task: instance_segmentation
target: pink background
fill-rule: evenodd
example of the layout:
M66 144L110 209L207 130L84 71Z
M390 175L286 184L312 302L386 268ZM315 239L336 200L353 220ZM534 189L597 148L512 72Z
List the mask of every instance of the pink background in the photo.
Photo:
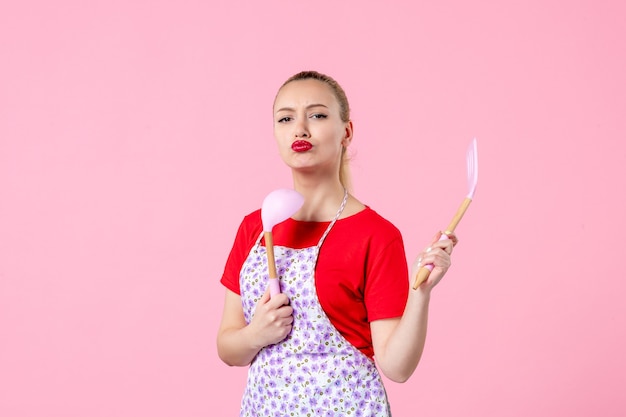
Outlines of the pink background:
M465 193L464 152L471 137L479 139L481 179L475 201L457 231L461 241L454 255L454 266L434 295L427 351L415 376L405 385L386 383L396 416L622 416L626 411L626 311L624 273L626 142L626 9L621 1L440 1L434 2L292 1L25 1L0 5L0 415L10 417L236 416L247 370L224 366L216 356L215 337L225 291L218 282L239 221L272 189L291 185L289 173L278 157L272 137L271 104L279 83L302 68L329 72L343 84L351 100L355 130L352 167L356 195L401 228L411 261L438 228L444 228Z

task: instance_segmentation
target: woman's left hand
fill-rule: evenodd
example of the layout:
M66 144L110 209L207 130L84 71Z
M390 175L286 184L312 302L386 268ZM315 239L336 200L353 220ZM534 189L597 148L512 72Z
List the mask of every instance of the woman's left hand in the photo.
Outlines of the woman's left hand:
M447 239L439 240L443 232L438 232L433 238L431 244L420 253L412 265L410 279L411 286L419 270L423 266L429 264L435 265L429 276L417 289L429 291L439 283L451 265L451 261L450 256L453 250L454 246L458 243L458 239L454 233L446 233Z

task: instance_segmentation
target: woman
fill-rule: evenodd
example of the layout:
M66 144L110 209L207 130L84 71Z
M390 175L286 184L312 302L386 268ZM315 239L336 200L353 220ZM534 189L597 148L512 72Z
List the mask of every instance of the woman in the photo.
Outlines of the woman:
M376 366L392 381L403 382L409 378L419 362L425 342L430 294L450 266L450 255L457 238L439 241L439 233L412 265L411 278L422 264L435 264L431 275L418 289L409 291L408 269L401 234L393 225L348 193L346 185L346 150L353 138L353 128L344 91L331 77L308 70L289 78L278 91L273 108L275 136L281 158L291 168L295 189L304 196L304 205L294 216L273 228L276 262L283 292L271 298L267 289L266 258L259 209L245 218L240 226L221 281L227 289L223 315L217 339L219 357L226 363L235 366L250 366L241 408L241 416L315 415L344 416L388 416L390 412L384 388Z

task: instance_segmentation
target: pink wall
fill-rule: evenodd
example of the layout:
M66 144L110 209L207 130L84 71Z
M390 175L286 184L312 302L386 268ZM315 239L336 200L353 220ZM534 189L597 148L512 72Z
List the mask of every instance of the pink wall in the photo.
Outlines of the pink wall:
M290 1L27 1L5 2L0 9L0 417L236 416L246 370L225 367L217 357L214 343L224 291L218 281L239 221L272 189L290 185L289 174L277 156L272 137L270 109L275 90L292 72L313 68L332 74L345 86L352 103L356 137L352 150L355 194L401 228L411 260L437 229L445 226L464 194L464 154L468 141L476 135L480 148L481 178L475 202L457 230L460 240L452 269L435 293L427 351L417 373L406 385L387 384L396 416L622 416L626 411L626 311L623 261L626 161L626 31L623 1L440 1L436 2Z

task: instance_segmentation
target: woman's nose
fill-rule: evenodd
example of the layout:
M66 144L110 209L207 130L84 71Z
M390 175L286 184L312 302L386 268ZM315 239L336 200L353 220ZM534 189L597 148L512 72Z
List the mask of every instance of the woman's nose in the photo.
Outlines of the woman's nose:
M296 124L295 136L299 138L305 137L309 137L310 135L308 130L308 126L306 120L307 119L300 119Z

